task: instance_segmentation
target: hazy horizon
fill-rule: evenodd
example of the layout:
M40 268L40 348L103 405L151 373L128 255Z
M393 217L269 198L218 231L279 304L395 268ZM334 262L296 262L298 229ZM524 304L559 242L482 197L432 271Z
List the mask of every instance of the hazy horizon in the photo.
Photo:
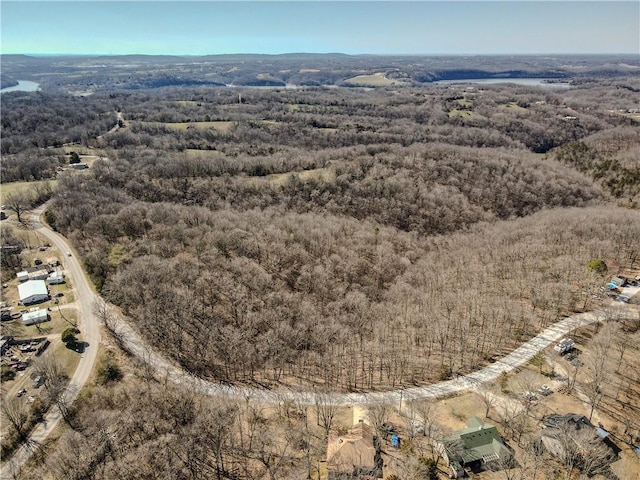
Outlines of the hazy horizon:
M473 1L363 2L301 1L259 2L175 1L4 1L0 3L2 54L57 55L157 55L196 56L234 54L340 53L350 55L540 55L640 55L640 1L501 2L477 0Z

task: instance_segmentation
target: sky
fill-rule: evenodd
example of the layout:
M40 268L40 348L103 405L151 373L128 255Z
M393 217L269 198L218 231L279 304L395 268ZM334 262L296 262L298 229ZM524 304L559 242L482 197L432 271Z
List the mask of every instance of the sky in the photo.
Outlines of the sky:
M206 1L13 1L1 0L0 5L0 53L55 54L150 54L195 55L238 53L277 53L416 54L602 54L613 53L640 54L640 5L639 1L429 1Z

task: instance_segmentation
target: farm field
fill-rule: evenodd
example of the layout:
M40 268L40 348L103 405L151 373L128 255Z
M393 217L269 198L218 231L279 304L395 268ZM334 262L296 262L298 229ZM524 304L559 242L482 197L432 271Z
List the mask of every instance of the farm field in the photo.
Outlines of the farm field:
M386 77L384 73L379 72L369 75L360 75L349 78L344 81L345 84L356 86L363 86L361 87L369 86L373 87L396 86L402 85L406 83L400 80L392 79Z
M19 193L27 193L31 192L35 189L41 187L46 184L50 184L51 188L56 188L58 182L55 178L50 180L19 182L2 183L0 187L0 203L4 204L7 195Z
M171 129L179 131L185 130L191 128L200 129L204 129L213 128L217 130L223 131L227 131L233 126L235 122L227 121L211 121L207 122L203 121L204 122L177 122L155 123L158 125Z

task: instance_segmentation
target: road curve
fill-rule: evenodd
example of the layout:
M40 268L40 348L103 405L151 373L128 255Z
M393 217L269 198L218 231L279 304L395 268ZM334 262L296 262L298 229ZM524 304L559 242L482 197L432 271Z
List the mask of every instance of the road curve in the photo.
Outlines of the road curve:
M86 383L95 365L101 339L99 322L93 312L93 302L97 295L85 275L77 256L66 256L66 252L73 251L63 237L47 228L40 222L40 216L44 210L45 205L32 212L32 219L31 226L61 252L63 257L62 263L68 276L73 279L78 300L78 327L81 332L81 338L85 343L86 347L63 395L63 401L69 404L75 400ZM3 463L0 475L1 480L16 478L14 474L18 472L31 455L36 447L42 444L63 418L58 408L51 408L45 416L44 422L38 424L34 429L25 445L16 451L8 461Z
M611 311L597 311L577 314L557 322L498 361L470 374L432 385L383 392L365 393L320 393L315 391L286 389L270 390L246 387L236 387L208 381L194 377L172 363L151 348L114 308L109 307L113 318L112 326L124 348L151 366L159 376L182 386L188 390L211 396L242 398L262 403L277 403L287 400L309 405L319 402L337 405L365 405L437 398L453 395L496 379L503 372L510 372L528 362L541 350L556 342L571 331L612 317ZM76 255L64 258L65 267L75 283L79 303L80 325L84 340L89 344L65 393L66 401L73 401L86 382L95 364L100 340L100 323L93 311L94 301L102 301L93 289ZM0 476L1 480L13 478L12 473L21 467L31 454L33 450L24 446L4 465ZM60 421L62 415L56 410L47 415L45 423L38 426L31 435L31 444L43 441ZM46 237L62 252L73 252L64 237L48 229L37 220L32 223L39 233ZM45 207L32 212L38 220ZM621 305L617 309L625 312L632 307Z

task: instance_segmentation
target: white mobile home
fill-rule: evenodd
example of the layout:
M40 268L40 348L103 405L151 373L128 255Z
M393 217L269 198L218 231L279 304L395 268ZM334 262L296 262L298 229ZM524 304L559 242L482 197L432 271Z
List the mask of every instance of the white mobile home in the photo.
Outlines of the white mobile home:
M56 271L52 273L48 276L47 281L50 285L53 284L65 284L65 279L64 274L65 273Z
M47 310L45 309L39 309L32 312L25 313L22 317L23 324L26 326L34 325L45 322L49 320Z

